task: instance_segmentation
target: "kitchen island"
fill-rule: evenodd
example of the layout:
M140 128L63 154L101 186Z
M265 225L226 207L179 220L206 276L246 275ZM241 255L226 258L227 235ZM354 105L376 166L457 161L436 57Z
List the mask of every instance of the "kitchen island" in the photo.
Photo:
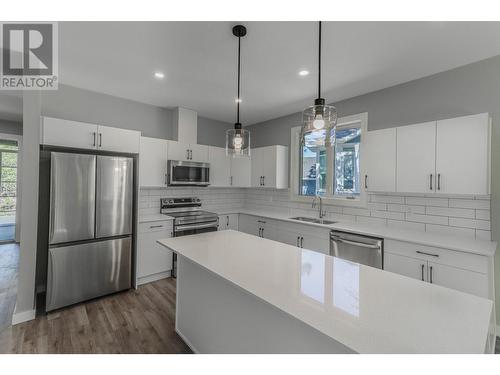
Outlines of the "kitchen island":
M492 353L494 345L494 322L492 301L326 255L235 231L228 230L160 240L160 244L178 254L177 304L176 309L176 331L195 352L206 353Z

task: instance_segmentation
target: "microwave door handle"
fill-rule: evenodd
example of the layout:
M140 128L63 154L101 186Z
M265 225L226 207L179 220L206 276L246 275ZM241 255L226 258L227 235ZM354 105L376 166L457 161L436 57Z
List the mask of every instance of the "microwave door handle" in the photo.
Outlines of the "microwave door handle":
M346 240L338 237L334 237L336 238L331 238L335 241L337 241L343 243L361 247L375 249L380 249L380 245L375 245L358 242Z

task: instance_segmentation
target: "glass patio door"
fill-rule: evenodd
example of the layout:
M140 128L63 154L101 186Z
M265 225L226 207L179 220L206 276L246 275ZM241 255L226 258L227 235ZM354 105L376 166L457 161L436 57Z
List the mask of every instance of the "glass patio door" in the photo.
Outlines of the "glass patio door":
M11 242L15 240L16 213L17 193L18 157L18 144L17 140L0 139L0 242Z

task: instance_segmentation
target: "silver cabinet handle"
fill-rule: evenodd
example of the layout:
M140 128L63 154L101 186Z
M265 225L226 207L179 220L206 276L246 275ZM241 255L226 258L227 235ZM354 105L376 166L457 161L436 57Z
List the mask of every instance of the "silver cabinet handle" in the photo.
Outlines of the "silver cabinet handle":
M91 146L95 147L96 145L96 132L91 133L93 134L93 145Z
M257 220L258 224L259 223L265 224L266 222L267 221Z
M233 176L230 176L230 186L234 185L233 184Z
M262 186L262 176L260 176L260 186Z
M190 148L189 153L189 157L191 161L192 159L192 151Z
M99 133L99 147L102 147L102 133Z
M364 182L365 188L366 190L368 187L367 180L368 176L369 175L365 174Z
M258 236L261 237L261 232L262 228L259 228L259 232Z
M441 186L440 182L441 178L441 174L439 172L438 175L438 179L437 186L437 190L440 190L440 184Z
M433 268L431 265L429 269L430 273L430 282L432 285L433 281Z
M189 160L189 149L187 149L186 152L186 159Z
M300 237L300 247L303 248L303 242L304 238L302 237Z
M162 225L152 225L148 228L152 229L155 228L161 228L164 226Z
M263 186L265 186L265 176L261 177L263 178Z
M439 256L438 254L434 254L421 251L417 250L416 253L420 254L425 255L436 257L440 257Z
M424 281L424 264L421 264L421 280Z
M296 246L299 247L300 236L297 236L296 242Z
M429 187L432 192L433 189L433 174L430 174L430 183Z
M227 216L226 225L228 228L229 226L229 216Z

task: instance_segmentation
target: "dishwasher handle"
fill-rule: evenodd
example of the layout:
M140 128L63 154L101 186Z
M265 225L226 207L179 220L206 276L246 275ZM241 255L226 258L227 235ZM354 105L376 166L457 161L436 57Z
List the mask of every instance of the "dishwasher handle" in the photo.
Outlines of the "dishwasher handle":
M367 244L365 243L352 241L341 238L337 236L332 235L331 238L332 240L347 244L348 244L361 247L375 249L379 249L382 247L378 244Z

